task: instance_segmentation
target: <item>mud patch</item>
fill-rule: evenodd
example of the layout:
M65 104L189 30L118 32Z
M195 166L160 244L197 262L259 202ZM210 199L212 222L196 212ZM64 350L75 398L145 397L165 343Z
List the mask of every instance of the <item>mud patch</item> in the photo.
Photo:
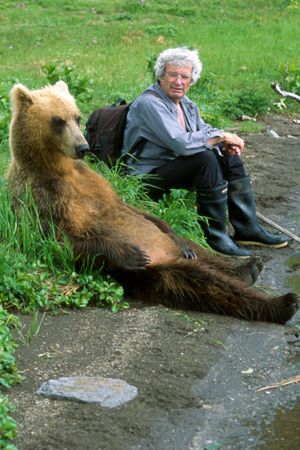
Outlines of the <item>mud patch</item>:
M221 353L223 335L215 325L215 317L196 314L188 315L159 307L145 308L141 305L115 315L104 309L89 309L82 311L73 311L66 316L47 317L42 330L31 346L20 348L18 352L19 365L27 379L13 390L11 398L18 407L15 416L20 425L17 442L21 450L44 449L120 449L138 444L139 440L154 433L154 441L159 428L168 438L174 434L177 427L184 427L185 433L181 439L185 446L191 437L195 426L195 419L186 412L197 408L198 404L191 390L191 385L198 379L204 377L211 366ZM95 405L77 404L73 402L40 398L34 393L41 383L49 378L84 375L121 378L138 389L138 396L126 405L110 410ZM207 356L203 360L203 348ZM217 331L207 331L211 327Z

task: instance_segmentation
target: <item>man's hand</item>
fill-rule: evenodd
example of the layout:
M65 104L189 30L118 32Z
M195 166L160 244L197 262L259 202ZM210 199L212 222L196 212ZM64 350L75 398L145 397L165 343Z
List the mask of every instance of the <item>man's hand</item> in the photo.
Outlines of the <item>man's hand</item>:
M234 134L228 133L224 133L223 136L223 140L225 152L231 155L235 154L239 155L243 152L245 144L243 139L242 139L238 136Z
M224 134L220 137L213 138L208 141L209 144L214 145L218 143L223 143L224 145L224 149L226 153L232 155L236 154L239 155L243 152L245 144L243 140L238 136L234 134L228 133L222 133Z

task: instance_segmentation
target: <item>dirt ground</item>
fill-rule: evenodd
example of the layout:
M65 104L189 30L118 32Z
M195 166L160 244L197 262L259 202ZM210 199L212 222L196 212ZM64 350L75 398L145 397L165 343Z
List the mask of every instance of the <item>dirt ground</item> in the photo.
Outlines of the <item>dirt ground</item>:
M55 317L47 316L38 335L29 346L20 346L16 353L18 366L25 376L25 381L11 390L9 397L16 406L14 416L18 423L18 436L15 443L20 450L168 450L259 449L286 450L300 448L300 434L296 431L299 421L299 383L260 392L256 390L300 373L300 341L294 326L300 319L299 311L291 323L284 326L261 323L252 323L211 314L186 313L161 307L149 307L139 304L131 304L130 310L115 314L106 309L89 308L82 311L72 311ZM246 150L243 158L254 182L258 211L296 234L300 234L300 185L299 180L300 158L300 125L293 123L292 119L272 116L265 119L262 133L245 136ZM75 375L98 376L119 378L137 387L138 397L122 406L110 410L97 405L50 399L36 395L36 391L45 380ZM257 250L266 263L257 285L282 294L290 290L287 278L298 273L299 268L288 264L289 259L300 254L300 245L293 241L283 250ZM290 413L287 433L276 424L277 413L285 416ZM269 135L269 129L275 130L280 137L275 138Z

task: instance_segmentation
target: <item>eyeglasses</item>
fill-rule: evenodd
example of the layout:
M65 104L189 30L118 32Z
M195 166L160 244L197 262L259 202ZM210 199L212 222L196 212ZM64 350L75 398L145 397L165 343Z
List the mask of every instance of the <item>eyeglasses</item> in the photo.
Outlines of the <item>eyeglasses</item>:
M192 77L190 76L192 75L181 74L173 72L166 72L165 75L167 77L171 80L175 80L179 78L184 82L190 81Z

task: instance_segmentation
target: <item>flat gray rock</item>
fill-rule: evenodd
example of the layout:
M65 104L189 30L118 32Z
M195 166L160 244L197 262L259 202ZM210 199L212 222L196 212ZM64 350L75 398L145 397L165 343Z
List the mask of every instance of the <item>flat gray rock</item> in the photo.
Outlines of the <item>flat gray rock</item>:
M137 388L129 384L122 380L109 378L97 377L80 376L76 377L62 377L56 380L49 380L43 383L36 393L52 398L76 400L81 402L94 403L98 403L104 407L111 408L122 405L136 397L137 393Z

